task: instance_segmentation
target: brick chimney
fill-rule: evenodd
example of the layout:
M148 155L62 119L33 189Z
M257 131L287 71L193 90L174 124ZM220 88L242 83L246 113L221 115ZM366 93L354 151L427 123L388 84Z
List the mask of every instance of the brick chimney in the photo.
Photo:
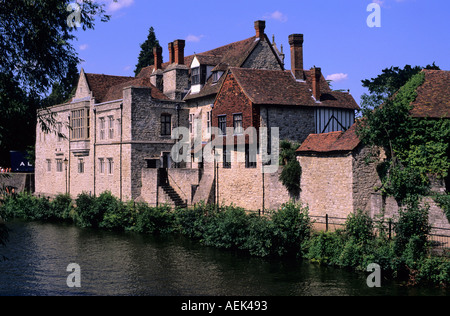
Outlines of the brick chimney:
M256 31L256 37L262 39L264 39L264 33L266 25L266 22L262 20L259 20L254 22L254 26Z
M158 46L153 48L154 60L154 71L156 71L162 68L162 47Z
M173 42L171 42L168 44L169 58L169 64L173 64L174 62L174 47Z
M180 65L184 65L184 56L185 40L178 39L173 42L174 52L174 61L175 63Z
M291 53L291 71L296 79L303 80L304 80L303 71L303 34L291 34L293 35L289 35L289 41Z
M311 67L312 86L313 96L317 102L320 102L321 91L320 88L320 81L322 76L321 69L322 68L313 67L312 69Z

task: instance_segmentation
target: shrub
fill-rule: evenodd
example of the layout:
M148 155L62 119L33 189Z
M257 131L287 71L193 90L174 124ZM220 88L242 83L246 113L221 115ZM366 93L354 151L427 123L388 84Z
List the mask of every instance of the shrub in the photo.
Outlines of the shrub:
M262 257L273 255L274 250L272 241L273 237L274 230L274 226L272 221L265 217L261 217L256 215L250 215L248 221L248 235L243 246L243 249L248 250L251 255Z
M293 202L289 202L282 205L280 209L272 214L273 227L273 242L274 250L279 256L290 255L300 257L304 255L304 251L306 247L307 242L311 235L312 225L307 208Z
M176 209L175 214L177 229L180 233L190 238L193 238L198 240L203 238L205 231L205 220L206 216L214 211L214 205L206 205L203 201L193 207L185 209Z
M367 243L373 240L375 236L374 235L374 226L372 218L368 214L361 210L359 210L355 213L349 215L346 221L345 226L345 230L349 237L353 237L357 242Z
M427 237L431 230L431 227L428 222L428 217L429 205L423 208L419 206L419 202L416 200L410 200L408 203L406 208L401 208L399 211L399 219L394 229L396 234L395 239L395 251L398 256L402 256L407 244L409 243L411 238L414 236L415 241L414 242L415 251L424 252L427 244Z
M248 217L244 209L233 206L223 207L217 211L212 212L206 219L205 224L205 231L203 240L206 245L227 249L243 249L248 235Z
M149 234L165 234L170 233L174 231L174 214L172 214L170 206L151 207L144 203L138 203L136 206L136 225L133 227L133 231L140 233Z
M448 258L440 257L430 257L426 258L420 262L417 278L418 283L423 284L427 284L441 286L445 287L450 285L450 262Z
M342 251L343 243L343 237L340 231L336 232L321 232L313 236L310 240L308 244L308 253L304 256L314 262L330 264L337 264L337 259Z
M124 205L119 199L115 197L109 192L104 192L96 199L94 205L92 206L92 210L94 214L98 214L98 220L101 216L101 220L98 224L99 227L104 229L118 231L122 231L126 229L130 224L130 220L132 219L132 215L129 208Z
M75 203L76 205L76 214L74 219L79 226L84 228L89 227L97 227L103 219L103 214L96 213L99 209L94 207L96 199L97 198L86 193L81 193L77 198Z
M65 194L66 195L61 194L61 195L56 196L56 198L50 202L50 213L52 214L52 218L55 220L62 220L67 221L72 220L73 212L73 202L70 196L71 195Z
M450 194L439 194L435 196L434 199L439 206L443 209L445 214L446 214L447 218L449 221L450 223Z

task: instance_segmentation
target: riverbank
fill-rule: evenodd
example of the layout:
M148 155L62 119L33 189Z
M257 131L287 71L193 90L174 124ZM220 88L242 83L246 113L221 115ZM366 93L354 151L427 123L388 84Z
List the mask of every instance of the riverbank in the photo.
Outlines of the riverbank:
M19 218L31 221L60 221L72 223L83 228L91 227L104 230L125 231L154 235L181 234L205 245L223 249L236 249L258 257L287 257L310 260L319 264L364 271L370 263L376 263L380 265L385 278L402 280L411 285L448 286L450 282L450 263L448 258L432 256L431 247L426 238L428 230L426 209L421 209L416 205L412 205L400 215L399 221L395 228L395 236L390 240L380 227L375 227L373 221L362 212L349 216L343 229L335 232L314 232L307 208L298 204L288 203L265 218L249 213L242 209L232 206L221 207L217 209L213 206L201 204L192 208L172 210L169 206L151 207L142 203L123 203L108 193L104 193L97 198L83 193L74 200L67 196L62 195L50 200L23 194L6 198L0 208L0 216L5 219ZM376 228L380 233L374 235Z

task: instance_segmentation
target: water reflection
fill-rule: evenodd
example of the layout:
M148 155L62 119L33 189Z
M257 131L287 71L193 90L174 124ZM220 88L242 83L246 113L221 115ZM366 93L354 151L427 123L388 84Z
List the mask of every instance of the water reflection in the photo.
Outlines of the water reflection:
M303 262L280 260L266 260L201 246L184 238L157 238L149 236L129 234L119 234L78 228L73 226L33 223L14 222L9 224L11 231L8 247L0 250L10 260L0 263L0 295L123 295L182 296L187 295L204 296L279 296L362 295L401 295L446 294L440 290L432 289L409 289L392 283L383 285L381 289L369 289L366 285L365 275L352 273L344 270L318 266ZM81 267L81 289L69 289L65 283L69 273L65 270L70 263L78 263Z

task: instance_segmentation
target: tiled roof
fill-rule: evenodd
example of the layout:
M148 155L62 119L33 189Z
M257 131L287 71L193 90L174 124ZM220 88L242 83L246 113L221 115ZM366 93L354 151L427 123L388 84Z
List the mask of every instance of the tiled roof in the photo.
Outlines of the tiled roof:
M360 144L360 140L356 134L356 123L350 129L345 132L340 131L322 134L310 134L300 147L297 149L297 153L301 154L312 153L320 153L343 152L347 152L352 151Z
M241 67L242 65L259 42L255 36L254 36L247 39L229 44L197 55L203 55L221 57L221 59L217 58L217 63L213 71L219 70L224 72L229 67ZM209 96L217 94L223 81L225 76L222 76L218 82L214 82L212 78L207 81L199 93L186 96L185 100L187 100Z
M412 104L413 108L411 112L413 117L450 118L450 71L434 70L423 70L425 76L425 80L423 84L416 89L418 94L416 99Z
M123 89L130 86L137 87L146 87L151 88L151 94L152 98L160 100L171 100L166 96L158 89L150 83L150 78L133 78L132 80L124 82L109 88L107 93L103 101L104 102L117 100L123 98Z
M291 105L304 106L327 107L354 109L360 109L350 94L336 91L331 91L323 75L320 82L322 94L318 104L312 97L311 84L309 71L305 71L305 75L306 81L299 81L295 79L290 71L269 70L238 68L230 68L230 70L245 93L254 104L263 105Z
M130 86L139 87L151 87L151 93L153 98L161 100L170 100L165 95L150 83L150 78L141 78L117 76L113 76L100 74L88 74L87 72L86 77L90 89L93 93L96 103L100 103L122 99L123 97L122 92L123 88Z
M109 88L111 87L134 79L134 77L114 76L99 74L94 74L86 73L85 75L90 89L93 93L93 97L95 98L97 103L105 102L105 98Z

